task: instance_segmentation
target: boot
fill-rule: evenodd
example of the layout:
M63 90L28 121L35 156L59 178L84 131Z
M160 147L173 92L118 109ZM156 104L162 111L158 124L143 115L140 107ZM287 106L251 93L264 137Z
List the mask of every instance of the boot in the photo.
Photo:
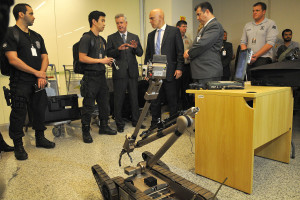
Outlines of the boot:
M100 123L99 134L100 134L116 135L117 133L117 131L112 129L108 126L108 121L106 120L101 120Z
M55 143L52 142L45 138L44 133L44 131L36 131L35 133L36 143L36 147L47 148L45 149L50 149L55 147Z
M93 141L93 140L90 134L90 126L88 125L82 125L82 130L83 142L86 143L92 143Z
M8 145L4 140L1 133L0 131L0 153L1 151L8 152L14 151L14 148Z
M15 139L13 140L14 146L14 150L15 156L17 160L24 160L28 159L28 155L24 148L22 140L22 138L17 138L19 139Z

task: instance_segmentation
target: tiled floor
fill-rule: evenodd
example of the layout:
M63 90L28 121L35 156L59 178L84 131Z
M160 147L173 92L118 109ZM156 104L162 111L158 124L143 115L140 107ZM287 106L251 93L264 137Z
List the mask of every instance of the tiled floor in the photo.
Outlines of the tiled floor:
M121 176L126 177L123 171L125 166L131 165L129 158L124 154L122 161L122 167L118 166L119 154L121 150L127 133L133 133L134 129L129 122L126 125L125 132L114 136L103 135L99 135L97 125L92 125L92 135L94 142L90 144L83 143L81 134L80 121L74 121L69 125L65 125L64 134L59 137L54 137L52 133L52 128L50 125L46 132L46 137L55 142L56 146L54 149L48 150L35 147L34 131L30 128L23 139L25 148L29 155L28 161L17 161L14 156L14 152L3 153L0 162L0 199L9 200L31 200L50 199L62 200L69 199L76 200L82 199L86 200L103 199L91 171L91 167L98 163L107 173L111 177ZM294 116L293 138L296 148L296 158L291 160L290 164L286 164L258 157L255 157L254 162L253 194L249 195L226 186L222 187L217 197L222 200L237 199L256 199L254 200L276 199L299 200L300 194L300 112ZM219 184L213 181L198 175L194 174L195 158L194 150L195 138L192 129L189 129L170 149L161 159L168 165L173 172L213 192L217 190ZM135 149L132 155L134 161L132 165L135 166L142 159L141 155L143 151L157 152L157 150L167 138L166 137L141 148ZM12 142L5 127L2 127L2 133L6 142L12 145ZM145 120L144 124L149 126L150 116ZM116 128L112 119L111 121L111 127Z

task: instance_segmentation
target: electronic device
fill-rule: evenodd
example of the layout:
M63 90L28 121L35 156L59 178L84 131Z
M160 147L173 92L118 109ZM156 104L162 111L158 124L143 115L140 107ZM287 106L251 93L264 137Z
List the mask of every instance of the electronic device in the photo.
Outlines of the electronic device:
M212 89L210 90L217 89L244 89L244 81L246 74L247 67L251 60L251 59L253 52L251 49L240 50L239 54L236 71L234 79L234 81L211 81L207 82L206 87L206 89Z

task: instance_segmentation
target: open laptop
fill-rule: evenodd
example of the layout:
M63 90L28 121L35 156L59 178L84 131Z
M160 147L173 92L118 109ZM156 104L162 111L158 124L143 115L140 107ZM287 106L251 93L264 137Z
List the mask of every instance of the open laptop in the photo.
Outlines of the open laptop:
M234 79L234 81L211 81L207 82L206 87L207 85L207 89L244 89L244 81L246 73L246 71L248 63L250 63L252 55L252 53L251 49L240 50L239 54L236 71Z

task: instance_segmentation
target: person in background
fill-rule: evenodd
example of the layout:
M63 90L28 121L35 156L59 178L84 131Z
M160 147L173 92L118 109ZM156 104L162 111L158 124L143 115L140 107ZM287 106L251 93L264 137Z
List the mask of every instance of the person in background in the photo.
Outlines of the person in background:
M277 54L276 57L278 60L279 58L282 54L283 53L290 50L298 47L299 49L299 44L298 42L292 41L292 30L290 29L286 29L282 31L282 38L284 42L284 44L280 46L279 47L276 54Z
M223 73L222 80L226 81L229 80L230 80L231 73L230 66L231 61L233 58L233 49L232 44L233 43L227 42L227 32L225 31L224 30L223 43L221 50L221 57L223 69Z
M274 21L267 18L265 16L267 8L266 4L262 2L258 2L253 5L253 17L254 21L247 23L244 27L242 36L241 41L241 50L246 50L244 49L250 48L253 52L250 64L247 69L248 80L252 80L251 79L250 69L257 66L268 64L272 63L272 48L275 44L277 38L278 32L277 27Z

